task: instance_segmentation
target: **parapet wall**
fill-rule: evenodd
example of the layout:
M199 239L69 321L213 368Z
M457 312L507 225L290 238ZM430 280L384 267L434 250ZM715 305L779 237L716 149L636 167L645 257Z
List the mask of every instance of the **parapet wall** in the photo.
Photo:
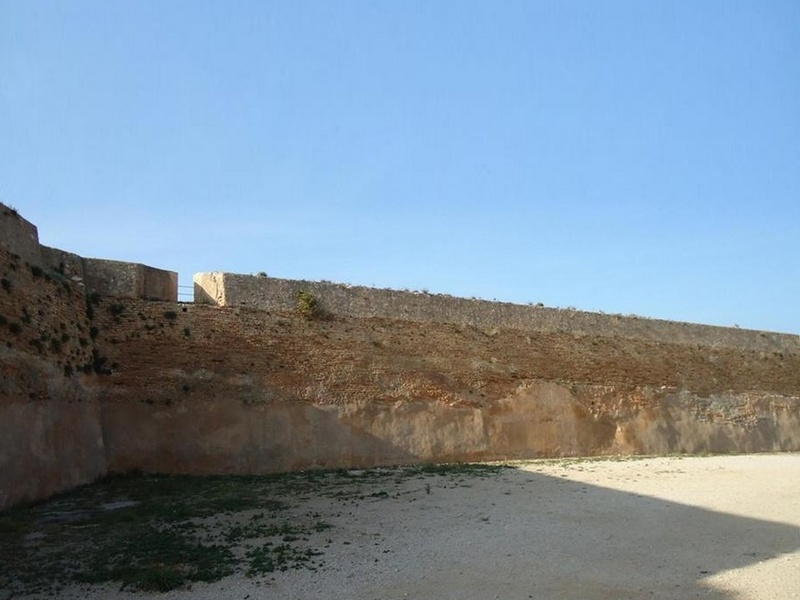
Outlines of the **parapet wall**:
M280 279L268 277L215 272L196 274L194 278L195 301L223 306L246 306L267 310L292 310L296 308L298 293L304 291L313 294L323 312L350 317L378 317L423 322L451 323L486 329L510 329L548 333L565 333L624 338L678 344L728 347L769 352L800 352L800 336L796 335L703 325L645 318L578 311L454 297L445 295L371 288L330 283Z
M74 283L84 286L86 294L167 301L177 301L178 277L176 272L159 269L137 263L101 259L87 258L59 249L40 245L36 226L20 216L16 210L0 203L0 246L30 265L41 267L67 278Z
M0 244L11 253L32 264L39 264L41 260L39 249L38 232L36 226L20 216L16 210L0 203Z
M87 289L102 295L166 301L177 301L177 273L149 267L141 264L99 259L87 259L83 259L85 278Z

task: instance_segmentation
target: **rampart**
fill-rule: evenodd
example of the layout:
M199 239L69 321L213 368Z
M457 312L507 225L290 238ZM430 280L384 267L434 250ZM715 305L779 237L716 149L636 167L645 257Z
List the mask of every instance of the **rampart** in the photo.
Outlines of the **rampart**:
M41 260L37 227L25 219L13 208L0 203L0 239L4 248L11 253L32 264L40 264Z
M40 245L36 226L21 217L15 209L0 203L0 246L16 258L29 265L45 269L59 277L65 277L85 289L86 293L131 298L171 301L177 301L177 273L135 263L82 257L67 251Z
M107 471L101 416L101 395L93 385L97 373L108 371L96 343L97 329L92 323L95 316L92 302L97 298L110 296L124 299L147 298L175 301L177 297L177 274L137 264L83 258L75 254L40 245L37 228L8 206L0 205L0 509L15 502L40 498L96 479Z
M313 294L321 311L356 318L378 317L423 322L449 323L487 330L500 329L613 337L677 344L730 347L769 352L800 350L800 336L796 335L677 322L631 316L625 316L453 297L448 295L380 289L331 283L280 279L268 277L215 272L196 274L194 278L195 301L224 306L244 306L266 310L290 311L297 307L300 291Z
M92 259L39 245L34 226L2 206L0 266L0 508L43 497L104 475L134 470L171 473L260 473L317 468L361 467L405 463L589 455L783 451L800 451L800 352L796 336L703 326L328 284L222 274L201 274L196 279L198 303L175 302L174 273L137 265ZM302 314L296 300L302 290L318 299L322 314Z

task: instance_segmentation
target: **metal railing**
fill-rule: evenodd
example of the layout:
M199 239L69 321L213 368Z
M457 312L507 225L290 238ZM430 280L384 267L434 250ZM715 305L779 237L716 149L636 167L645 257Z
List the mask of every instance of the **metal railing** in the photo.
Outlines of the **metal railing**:
M178 302L194 302L194 285L178 285Z

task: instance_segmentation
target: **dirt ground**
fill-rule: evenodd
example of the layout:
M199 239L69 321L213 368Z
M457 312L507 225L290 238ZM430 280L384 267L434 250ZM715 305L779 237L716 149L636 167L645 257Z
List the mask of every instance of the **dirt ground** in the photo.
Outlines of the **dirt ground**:
M387 600L406 599L656 599L771 600L800 598L800 454L601 460L524 461L493 475L424 475L404 480L367 482L357 498L305 497L297 509L317 511L332 527L310 541L321 548L316 570L294 569L260 578L237 576L164 594L128 594L111 587L77 588L61 592L60 597L99 599L158 598L162 600L205 599Z

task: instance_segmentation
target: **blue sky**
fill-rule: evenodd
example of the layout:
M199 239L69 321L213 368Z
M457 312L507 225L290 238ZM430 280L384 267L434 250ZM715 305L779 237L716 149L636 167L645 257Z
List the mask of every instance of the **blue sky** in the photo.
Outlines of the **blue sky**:
M75 1L0 0L0 198L39 226L41 242L88 256L134 261L180 272L181 285L190 285L193 272L219 270L437 292L491 299L800 333L800 1L429 1Z

